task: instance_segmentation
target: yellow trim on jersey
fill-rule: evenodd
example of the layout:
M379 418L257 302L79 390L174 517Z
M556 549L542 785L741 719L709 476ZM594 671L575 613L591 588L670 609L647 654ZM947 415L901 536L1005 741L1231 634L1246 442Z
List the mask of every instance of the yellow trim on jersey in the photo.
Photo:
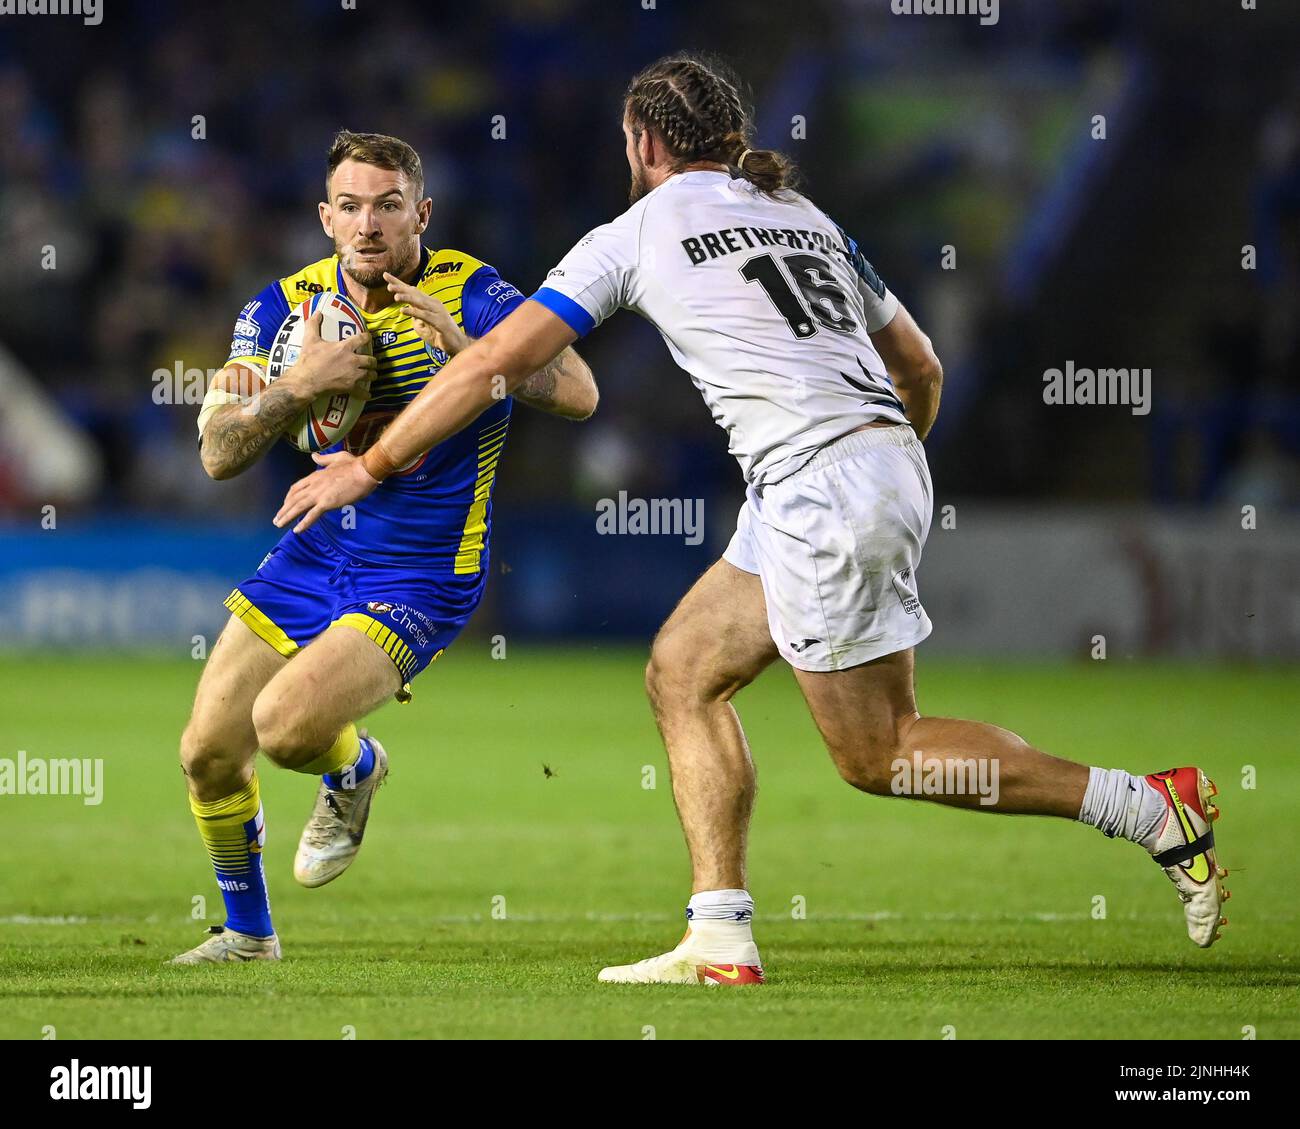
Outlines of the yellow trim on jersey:
M508 419L486 430L480 438L478 453L478 470L472 502L467 517L461 542L455 558L453 573L459 575L471 575L480 571L486 531L486 513L492 485L509 423Z
M331 256L308 265L294 274L279 280L279 286L291 310L297 305L311 298L314 293L337 290L337 256Z
M420 290L437 298L448 308L459 324L461 299L464 283L481 267L485 265L483 261L455 248L430 251L423 271L416 284ZM279 286L290 308L308 299L313 293L337 290L338 256L332 255L279 280ZM396 329L400 336L413 332L411 319L400 312L400 305L394 304L376 312L361 311L367 327L372 333L378 329Z
M285 631L271 620L253 604L236 587L225 601L225 606L256 634L286 658L291 657L300 649L300 645L290 638Z
M387 409L386 398L401 394L403 403L443 367L431 355L422 351L423 342L416 333L412 319L402 312L398 303L375 312L361 311L367 329L375 340L374 349L379 369L371 387L372 410ZM419 289L441 301L457 324L464 330L462 315L464 284L485 262L460 250L446 248L429 251L417 284ZM339 261L337 255L331 255L279 280L280 290L291 309L316 293L338 290ZM378 345L378 334L393 333L393 339L383 346ZM254 360L266 363L268 356L260 352Z
M348 613L333 621L333 625L348 626L360 631L377 644L391 658L405 684L411 678L418 662L417 657L403 639L380 621L362 613Z

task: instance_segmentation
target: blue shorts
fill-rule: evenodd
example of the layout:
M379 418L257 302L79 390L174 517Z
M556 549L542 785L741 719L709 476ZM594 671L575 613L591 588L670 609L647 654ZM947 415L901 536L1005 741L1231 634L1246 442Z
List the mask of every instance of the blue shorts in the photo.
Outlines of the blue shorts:
M232 613L281 654L289 658L332 625L339 624L360 630L390 656L404 685L398 700L410 700L410 681L454 641L478 605L486 584L486 570L463 576L431 572L427 567L369 564L352 560L314 527L301 535L289 531L262 561L255 575L237 586L224 603Z

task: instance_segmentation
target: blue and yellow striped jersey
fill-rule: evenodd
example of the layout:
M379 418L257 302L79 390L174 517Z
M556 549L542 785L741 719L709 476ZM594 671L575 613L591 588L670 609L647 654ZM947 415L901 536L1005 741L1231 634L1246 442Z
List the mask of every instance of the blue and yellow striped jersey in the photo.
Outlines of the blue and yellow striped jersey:
M345 555L361 563L418 565L466 576L486 569L493 483L509 426L512 402L508 397L482 414L475 422L387 480L361 503L322 516L317 526ZM425 345L397 304L374 313L363 313L379 365L369 402L343 446L357 455L370 446L393 418L445 364L448 356ZM523 295L488 265L458 250L422 251L418 287L439 299L469 336L481 337L525 300ZM276 332L292 307L323 289L346 293L337 256L331 256L267 286L244 307L236 323L228 363L239 361L265 369Z

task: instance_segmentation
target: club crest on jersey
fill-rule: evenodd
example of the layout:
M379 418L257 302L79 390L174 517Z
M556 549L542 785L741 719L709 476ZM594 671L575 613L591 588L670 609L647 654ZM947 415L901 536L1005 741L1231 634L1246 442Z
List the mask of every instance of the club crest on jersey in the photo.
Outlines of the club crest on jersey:
M367 602L367 610L373 614L385 614L394 610L394 605L385 602L375 601Z
M445 365L449 359L449 355L444 351L429 345L426 345L427 352L433 361L440 366Z

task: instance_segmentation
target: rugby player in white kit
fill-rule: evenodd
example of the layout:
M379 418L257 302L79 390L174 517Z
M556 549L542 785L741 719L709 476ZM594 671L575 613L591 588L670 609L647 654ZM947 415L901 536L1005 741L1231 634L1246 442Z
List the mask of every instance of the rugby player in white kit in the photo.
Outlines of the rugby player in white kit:
M543 287L493 331L451 360L361 459L342 453L292 487L275 521L307 527L322 513L365 496L395 469L452 435L618 308L632 309L654 324L704 397L743 470L748 492L729 548L684 597L654 640L646 686L669 757L675 799L694 869L686 936L668 953L600 972L603 982L741 984L764 981L746 878L746 841L755 792L754 765L731 698L779 656L789 663L836 766L846 782L872 795L893 796L900 767L915 766L946 782L996 765L996 801L968 789L906 789L904 795L982 811L1060 816L1142 844L1174 883L1192 940L1205 948L1217 939L1226 892L1214 853L1215 785L1194 765L1143 775L1064 762L992 724L920 715L913 688L913 648L932 631L917 586L917 571L932 515L933 491L922 443L937 413L943 371L929 340L844 231L789 184L792 168L780 154L751 148L752 122L734 79L716 61L676 54L634 77L625 96L623 126L632 181L630 210L584 236L548 276Z

